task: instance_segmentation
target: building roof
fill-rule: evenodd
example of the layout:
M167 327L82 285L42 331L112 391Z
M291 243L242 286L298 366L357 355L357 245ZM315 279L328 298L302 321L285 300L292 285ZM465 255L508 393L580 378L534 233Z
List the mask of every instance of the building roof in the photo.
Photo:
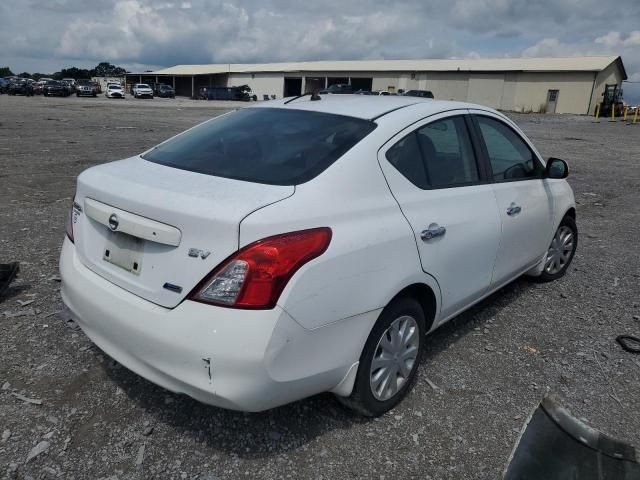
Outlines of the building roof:
M626 75L620 55L601 56L528 58L456 59L380 60L335 61L320 61L254 64L219 64L179 65L151 72L144 72L143 75L201 75L223 73L310 72L389 72L408 71L412 72L433 71L449 72L454 71L483 72L516 71L539 72L581 72L588 71L595 72L602 71L614 62L619 62L625 80Z
M309 95L298 97L272 101L255 103L249 108L280 108L311 111L355 117L370 120L405 107L421 105L425 116L441 112L458 109L476 108L494 111L485 107L463 102L434 100L424 98L404 96L377 96L350 94L343 94L337 95L327 94L322 96L320 101L311 101Z

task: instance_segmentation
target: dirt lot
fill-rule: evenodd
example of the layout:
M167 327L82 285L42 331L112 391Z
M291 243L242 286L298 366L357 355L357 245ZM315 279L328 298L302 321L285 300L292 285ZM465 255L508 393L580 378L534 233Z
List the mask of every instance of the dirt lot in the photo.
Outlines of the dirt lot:
M548 388L577 416L600 430L640 447L640 357L623 352L613 340L620 333L640 334L640 128L574 116L513 115L544 155L564 158L571 164L571 182L578 202L579 248L569 274L554 284L536 284L520 279L446 325L427 339L428 351L414 392L393 412L373 421L354 417L327 394L256 415L219 410L167 392L119 366L91 344L81 331L68 327L59 295L58 258L76 175L89 166L134 155L173 134L222 111L220 103L187 101L25 98L0 97L0 261L20 260L23 273L0 304L0 473L8 478L121 479L227 479L246 478L345 479L349 478L498 479L523 422ZM49 448L27 463L27 456L38 443ZM42 404L25 402L20 395Z

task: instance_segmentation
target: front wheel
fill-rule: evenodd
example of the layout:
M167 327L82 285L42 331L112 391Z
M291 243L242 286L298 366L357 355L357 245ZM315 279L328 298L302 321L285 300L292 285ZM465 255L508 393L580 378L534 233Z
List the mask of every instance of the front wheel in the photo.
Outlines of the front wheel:
M412 298L402 297L393 301L384 309L370 333L360 358L360 362L352 394L348 397L337 397L340 402L362 415L372 417L382 415L397 405L413 387L418 367L423 353L426 330L424 313L419 303Z
M541 274L537 279L543 282L547 282L555 280L563 276L566 272L574 257L578 242L578 230L574 219L566 215L560 224L548 249L544 262L544 267Z

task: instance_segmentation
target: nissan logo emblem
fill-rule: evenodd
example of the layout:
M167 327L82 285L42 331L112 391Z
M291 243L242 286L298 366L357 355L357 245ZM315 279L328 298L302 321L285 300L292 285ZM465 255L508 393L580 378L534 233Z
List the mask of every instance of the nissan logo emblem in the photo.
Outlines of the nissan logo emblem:
M114 213L109 217L108 224L111 230L113 231L117 230L117 229L119 225L119 221L117 215Z

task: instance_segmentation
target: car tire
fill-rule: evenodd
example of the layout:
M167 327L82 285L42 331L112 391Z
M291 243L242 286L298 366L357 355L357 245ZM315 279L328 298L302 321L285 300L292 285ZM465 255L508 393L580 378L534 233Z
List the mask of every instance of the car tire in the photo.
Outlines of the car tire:
M578 243L578 230L574 219L566 214L555 233L544 260L544 266L542 272L539 276L533 277L534 280L540 282L549 282L564 276L573 259Z
M426 329L424 312L421 306L415 299L408 297L399 297L384 308L368 337L361 355L353 390L349 397L336 396L340 402L360 415L374 417L382 415L397 405L413 387L416 379L416 374L423 354ZM374 360L385 362L390 366L372 370ZM393 331L400 333L398 346L394 348ZM389 378L395 380L395 388L387 388ZM402 362L402 352L409 352L413 352ZM400 358L390 356L392 349L396 349L395 355ZM408 369L403 376L401 364ZM408 328L411 335L403 340ZM384 344L388 346L389 350L385 349ZM385 370L390 373L385 376ZM387 359L381 360L386 355Z

